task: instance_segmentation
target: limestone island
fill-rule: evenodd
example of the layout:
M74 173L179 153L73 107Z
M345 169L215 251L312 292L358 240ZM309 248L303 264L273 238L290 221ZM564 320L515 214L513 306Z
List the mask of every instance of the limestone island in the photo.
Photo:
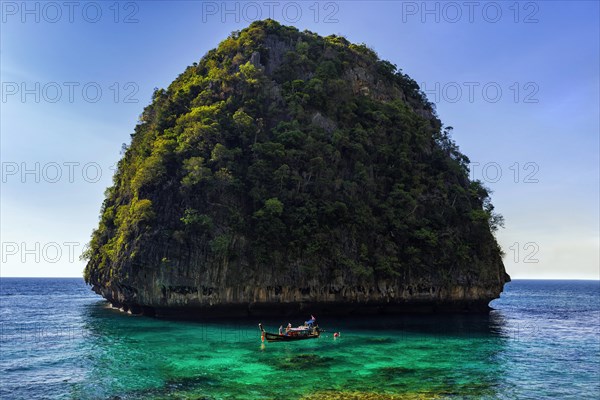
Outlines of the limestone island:
M509 278L504 268L501 250L493 234L503 219L495 213L487 190L480 182L469 180L468 160L451 138L452 127L445 127L415 81L363 44L352 44L342 36L323 37L266 19L234 33L186 70L165 89L155 90L151 104L144 108L103 202L99 224L86 251L85 281L112 304L131 312L163 317L198 318L217 316L274 316L299 314L342 315L417 312L486 312L490 301L498 297Z

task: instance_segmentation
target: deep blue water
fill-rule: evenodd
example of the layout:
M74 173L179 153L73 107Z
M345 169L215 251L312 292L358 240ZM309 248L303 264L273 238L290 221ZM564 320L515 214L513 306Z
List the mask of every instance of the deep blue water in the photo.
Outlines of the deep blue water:
M600 281L515 281L507 284L501 297L490 304L496 309L488 316L460 315L387 317L319 320L320 325L342 333L342 337L335 341L327 335L318 340L288 344L261 344L255 321L243 320L198 323L167 321L128 315L112 309L79 279L35 279L1 278L0 283L0 399L12 399L279 398L285 393L287 397L299 397L316 392L401 394L410 398L497 399L598 399L600 391ZM262 321L270 327L278 326L281 321Z

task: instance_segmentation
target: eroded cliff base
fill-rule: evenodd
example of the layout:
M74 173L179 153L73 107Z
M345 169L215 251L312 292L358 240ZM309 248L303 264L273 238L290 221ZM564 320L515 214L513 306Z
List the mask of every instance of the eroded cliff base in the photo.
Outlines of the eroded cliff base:
M304 317L308 314L339 317L356 316L455 313L486 314L492 309L488 304L499 295L489 295L485 297L469 297L469 293L462 290L457 290L462 294L462 298L452 298L435 297L427 298L417 295L411 298L384 299L378 298L363 302L343 300L321 302L317 301L256 301L229 303L216 303L202 302L197 297L189 296L182 305L182 298L178 299L179 304L165 299L162 304L144 304L126 299L121 292L95 286L93 290L107 299L113 307L129 313L161 318L188 320L200 320L213 318L250 317ZM471 294L482 291L472 288Z

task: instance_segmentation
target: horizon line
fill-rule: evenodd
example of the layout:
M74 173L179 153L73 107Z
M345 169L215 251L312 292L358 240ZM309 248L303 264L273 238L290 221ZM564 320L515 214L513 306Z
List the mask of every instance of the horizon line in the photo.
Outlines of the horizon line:
M9 279L84 279L83 276L1 276L0 274L0 279L6 278ZM571 281L600 281L600 277L598 278L550 278L552 277L544 278L537 278L525 277L523 278L511 278L511 281L528 280L538 280Z

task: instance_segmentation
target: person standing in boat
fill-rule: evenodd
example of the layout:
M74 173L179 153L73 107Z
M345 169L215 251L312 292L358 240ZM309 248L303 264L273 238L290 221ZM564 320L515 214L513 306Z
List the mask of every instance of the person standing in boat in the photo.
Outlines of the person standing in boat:
M311 314L311 319L307 321L305 321L305 324L310 327L314 327L313 326L316 321L316 318L312 315Z
M283 327L284 326L280 325L279 330L279 334L280 336L283 335Z

